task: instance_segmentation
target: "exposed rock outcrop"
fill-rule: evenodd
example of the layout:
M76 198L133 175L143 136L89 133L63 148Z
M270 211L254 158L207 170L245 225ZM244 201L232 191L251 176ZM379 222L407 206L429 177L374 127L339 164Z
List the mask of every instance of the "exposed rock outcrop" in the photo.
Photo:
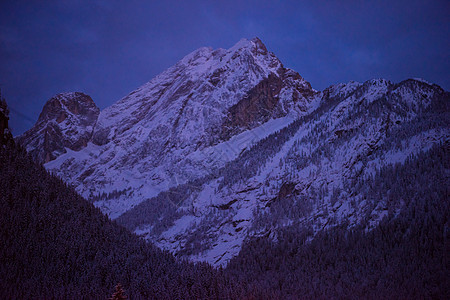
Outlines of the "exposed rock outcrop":
M66 152L66 148L76 151L78 151L85 147L92 137L92 132L100 111L90 96L80 92L74 92L72 93L62 93L55 96L48 100L43 109L35 125L29 130L17 138L18 142L26 147L33 157L39 161L46 163L56 158L60 155Z

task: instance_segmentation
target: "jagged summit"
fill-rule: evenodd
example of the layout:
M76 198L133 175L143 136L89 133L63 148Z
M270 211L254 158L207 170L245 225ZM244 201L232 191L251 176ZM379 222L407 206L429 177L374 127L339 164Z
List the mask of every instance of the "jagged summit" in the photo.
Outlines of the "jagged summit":
M94 102L91 97L83 93L79 92L67 92L63 93L60 93L49 99L44 106L43 110L39 116L37 123L46 122L54 120L58 123L63 122L67 117L72 116L79 116L84 117L91 113L99 112L99 110Z
M177 63L174 67L178 67L177 69L184 67L190 72L192 76L197 76L201 77L208 73L214 73L214 71L221 68L225 68L242 64L248 66L252 64L261 69L257 70L263 72L266 77L271 73L279 73L283 67L282 63L279 60L274 54L268 51L266 47L259 38L247 39L244 38L228 49L218 48L220 49L214 49L210 47L203 47L196 50L187 55Z
M232 54L237 52L250 51L254 55L267 55L268 51L266 47L263 43L257 36L251 39L243 38L231 47L228 49L219 48L214 50L212 47L202 47L193 51L187 55L182 59L181 59L179 63L186 63L184 64L190 63L197 58L203 56L207 56L213 52L215 56L218 54L222 56L226 55L227 53Z
M249 39L243 38L228 50L228 52L246 51L250 51L255 57L258 56L265 56L269 54L272 56L276 56L272 53L269 53L266 47L262 41L257 37L253 37L255 38Z
M29 130L17 138L18 142L26 146L27 150L31 153L33 157L43 162L51 161L60 155L67 152L66 148L72 150L77 151L85 147L92 137L92 133L100 111L90 96L80 92L69 92L58 94L48 100L44 106L35 125Z
M157 126L156 122L167 129L175 143L185 144L191 142L209 145L218 141L210 134L218 128L222 128L227 119L228 111L232 106L245 99L250 91L263 81L268 80L271 74L273 79L279 81L278 86L277 103L273 107L272 115L282 116L290 112L304 110L314 93L309 83L294 71L284 68L282 64L274 54L267 51L264 45L257 39L249 40L243 39L228 50L222 49L201 48L187 55L174 66L167 70L102 112L94 134L94 143L102 145L118 137L122 131L112 129L117 128L128 129L138 123L146 123L151 122L151 126ZM128 117L115 118L117 111L124 111ZM257 116L258 121L263 121Z

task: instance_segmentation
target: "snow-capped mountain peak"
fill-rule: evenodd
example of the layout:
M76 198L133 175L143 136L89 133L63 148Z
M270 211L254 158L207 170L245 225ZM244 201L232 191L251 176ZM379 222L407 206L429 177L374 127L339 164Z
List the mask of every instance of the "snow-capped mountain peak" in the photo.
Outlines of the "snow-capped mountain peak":
M228 49L201 48L187 55L176 64L101 112L97 117L90 142L85 149L67 147L73 150L46 165L68 178L85 197L94 197L100 191L107 193L117 190L134 190L133 200L122 205L108 204L115 207L104 210L114 216L122 213L136 204L170 187L208 174L211 168L220 168L230 159L234 158L235 154L216 160L217 151L232 141L234 137L276 119L287 117L291 120L306 113L312 107L318 93L297 73L284 67L277 57L267 50L265 46L257 37L251 40L243 39ZM267 134L249 138L236 148L246 149ZM27 134L33 136L38 124ZM66 150L54 153L55 157Z
M407 80L396 84L384 79L333 85L319 93L295 71L284 67L281 62L258 38L241 40L229 49L200 48L184 57L179 62L109 107L101 111L86 146L79 148L64 147L65 151L55 152L55 159L44 165L76 187L78 191L111 217L161 247L194 260L205 260L217 265L224 264L239 252L242 243L248 235L264 235L276 237L273 229L284 226L304 226L314 233L345 221L352 226L364 222L374 227L385 213L385 202L371 203L346 188L373 176L379 168L393 162L403 163L407 157L449 139L447 104L450 95L439 87L416 80ZM41 124L58 124L59 108L25 134L28 138L23 140L28 149L39 149L39 144L33 142L42 136Z

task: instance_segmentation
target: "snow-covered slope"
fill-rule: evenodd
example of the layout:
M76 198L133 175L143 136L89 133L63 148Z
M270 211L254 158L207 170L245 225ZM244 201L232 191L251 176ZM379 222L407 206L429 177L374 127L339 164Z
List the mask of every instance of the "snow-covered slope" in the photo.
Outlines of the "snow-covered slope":
M380 177L379 169L390 164L402 163L411 156L430 149L435 144L450 142L448 99L450 95L438 87L413 80L408 80L397 84L377 79L360 84L353 82L330 87L322 94L321 105L311 113L293 121L244 151L235 160L228 163L223 168L200 180L184 185L143 203L120 217L118 221L162 247L195 260L206 261L218 265L224 264L239 252L243 240L250 235L268 235L276 238L276 227L298 224L314 232L344 223L350 227L365 223L369 231L391 210L401 210L403 200L398 198L392 201L395 205L387 203L384 199L364 199L358 195L365 181ZM158 205L165 202L173 204L168 206Z
M389 211L401 209L402 198L388 204L382 199L363 199L359 193L366 182L380 177L379 169L387 164L402 163L410 156L429 149L435 144L449 142L449 94L436 85L420 80L410 79L397 84L381 79L334 85L318 93L297 73L287 68L256 38L251 40L242 40L228 50L205 48L198 49L167 70L100 113L87 145L76 149L65 146L63 151L53 151L56 158L44 165L70 183L111 217L142 236L177 255L218 265L222 265L239 252L242 242L250 235L267 235L277 239L276 229L288 225L303 226L313 233L340 224L351 226L364 223L368 231ZM42 132L33 128L26 142L38 139ZM41 144L27 142L27 148L38 152Z
M239 153L231 153L227 156L220 155L222 151L243 149L276 129L279 124L306 113L312 107L318 93L297 73L284 67L274 54L269 52L258 38L250 40L243 39L228 50L222 49L201 48L186 56L175 65L100 113L90 143L80 151L70 151L45 165L75 186L85 197L98 200L96 204L112 217L116 217L140 202L178 184L206 175L213 169L222 167L228 160L233 159ZM258 136L249 136L245 131L260 127ZM274 122L274 126L263 126ZM104 193L113 195L100 195Z

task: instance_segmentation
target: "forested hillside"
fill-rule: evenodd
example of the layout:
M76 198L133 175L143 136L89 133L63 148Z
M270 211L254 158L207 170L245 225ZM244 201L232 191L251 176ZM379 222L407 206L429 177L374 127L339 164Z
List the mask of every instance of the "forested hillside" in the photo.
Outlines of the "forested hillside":
M115 285L120 281L130 299L142 298L149 299L183 299L230 298L243 297L246 291L206 264L194 264L178 261L170 254L162 251L132 234L125 229L111 221L96 208L81 197L69 186L48 172L40 165L34 162L24 149L16 146L11 142L0 147L0 203L2 210L0 217L0 233L2 242L0 248L0 287L3 299L63 298L70 299L105 299L112 294Z

